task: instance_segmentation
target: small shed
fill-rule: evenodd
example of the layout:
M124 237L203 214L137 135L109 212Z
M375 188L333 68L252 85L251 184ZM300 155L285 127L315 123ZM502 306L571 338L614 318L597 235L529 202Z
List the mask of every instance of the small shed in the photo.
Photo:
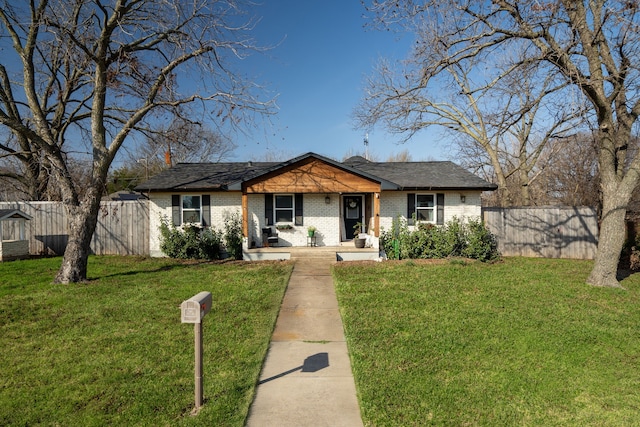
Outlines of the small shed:
M29 241L26 237L26 221L32 220L32 217L18 209L0 209L0 261L6 261L29 257Z

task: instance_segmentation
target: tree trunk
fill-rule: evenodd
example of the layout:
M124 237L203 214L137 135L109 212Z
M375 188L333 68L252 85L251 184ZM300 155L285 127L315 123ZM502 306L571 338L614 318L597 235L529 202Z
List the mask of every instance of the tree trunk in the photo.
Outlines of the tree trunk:
M610 196L604 195L602 216L600 228L599 239L594 266L586 283L600 287L622 287L617 279L618 266L625 239L625 226L626 206L630 196L617 192Z
M67 212L70 218L69 231L69 238L61 266L53 283L64 284L73 283L85 281L87 277L87 265L90 248L91 240L97 224L97 218L100 205L100 198L94 198L94 200L75 206L67 207Z
M498 196L498 203L500 207L508 207L512 206L512 199L510 191L507 186L506 181L502 173L497 173L496 175L498 188L496 192Z
M520 167L519 176L520 198L521 198L520 203L521 206L530 206L531 202L530 192L530 188L529 183L530 181L528 172L525 169L525 165L521 163Z

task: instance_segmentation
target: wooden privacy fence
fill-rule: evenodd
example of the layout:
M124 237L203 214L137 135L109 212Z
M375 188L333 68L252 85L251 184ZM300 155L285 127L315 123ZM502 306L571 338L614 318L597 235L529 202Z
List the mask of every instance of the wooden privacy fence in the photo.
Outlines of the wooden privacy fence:
M595 209L590 207L533 207L511 208L492 208L483 208L483 219L488 229L496 236L501 254L507 256L516 256L585 259L593 259L596 253L598 234L598 218Z
M496 208L483 208L483 219L489 230L496 235L500 252L506 256L522 256L560 258L592 259L597 251L598 221L595 209L588 207L550 207ZM91 245L92 253L99 255L149 255L150 226L149 215L149 202L145 200L132 201L114 201L102 202L96 229ZM26 223L31 255L63 255L68 239L68 221L64 206L59 202L0 202L0 209L19 209L34 218ZM17 239L19 234L17 224L13 221L1 223L4 239Z
M149 212L148 201L144 200L136 201L110 201L101 203L97 226L91 244L91 252L98 255L149 255ZM26 223L31 255L62 255L66 247L69 233L67 215L62 202L0 202L0 209L19 209L34 218ZM18 230L15 224L3 224L3 235L7 239L13 238L17 240Z

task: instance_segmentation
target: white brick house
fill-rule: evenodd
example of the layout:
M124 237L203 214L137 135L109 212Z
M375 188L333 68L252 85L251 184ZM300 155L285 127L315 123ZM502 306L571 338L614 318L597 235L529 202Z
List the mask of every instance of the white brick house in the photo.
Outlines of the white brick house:
M193 164L183 163L166 170L135 188L147 194L151 202L151 255L160 256L159 233L160 218L164 217L179 226L185 223L196 223L221 229L227 216L235 212L241 215L246 248L257 248L267 244L266 235L278 236L270 242L282 247L305 246L309 243L307 227L316 227L315 243L319 246L336 246L353 239L355 224L362 224L374 243L382 230L390 228L394 218L402 217L412 222L413 218L422 222L442 224L453 218L478 218L481 214L480 196L482 192L494 190L496 186L485 181L451 162L406 162L382 163L370 162L361 157L354 157L340 163L312 153L308 153L285 162L265 162Z

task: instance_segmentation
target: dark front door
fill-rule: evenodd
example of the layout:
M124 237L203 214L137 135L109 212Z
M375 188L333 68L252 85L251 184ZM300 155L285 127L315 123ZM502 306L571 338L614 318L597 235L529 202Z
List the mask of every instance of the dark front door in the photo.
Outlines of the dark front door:
M343 197L343 215L346 235L344 239L348 240L354 238L355 227L357 223L364 223L363 216L363 195L347 195ZM361 232L365 232L365 230L361 230Z

